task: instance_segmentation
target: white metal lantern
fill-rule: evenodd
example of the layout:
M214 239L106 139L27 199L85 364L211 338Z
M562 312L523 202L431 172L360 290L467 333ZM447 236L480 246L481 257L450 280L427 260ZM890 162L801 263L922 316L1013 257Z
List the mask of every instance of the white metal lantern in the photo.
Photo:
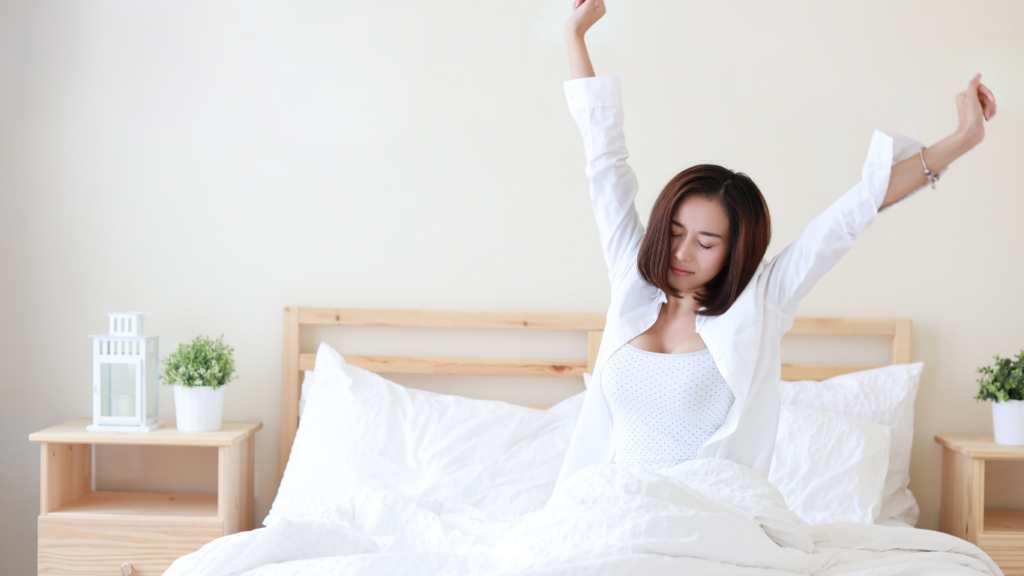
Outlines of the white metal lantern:
M109 313L109 334L93 336L93 424L86 429L104 431L149 431L160 427L162 423L158 421L158 336L143 336L143 319L151 314L140 312Z

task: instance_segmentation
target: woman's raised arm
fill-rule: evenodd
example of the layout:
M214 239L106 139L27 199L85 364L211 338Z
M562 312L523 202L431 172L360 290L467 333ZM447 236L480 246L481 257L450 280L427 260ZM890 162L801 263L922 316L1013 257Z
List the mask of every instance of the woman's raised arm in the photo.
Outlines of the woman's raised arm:
M978 144L984 137L984 121L995 115L995 99L991 91L980 83L980 73L969 82L967 90L956 95L959 125L954 134L923 150L921 144L903 136L875 131L863 170L863 179L810 223L795 241L769 262L765 276L769 300L787 314L794 315L800 301L823 275L852 247L857 236L869 226L878 212L905 198L927 184L922 158L929 171L937 175L954 160Z
M996 112L996 104L994 94L981 83L981 74L977 73L970 81L966 90L957 94L956 99L959 121L957 131L935 144L922 150L924 163L932 173L937 174L945 169L948 165L982 141L984 137L984 121L990 120ZM879 209L882 210L900 200L927 183L920 155L903 160L893 165L885 197Z
M596 76L584 41L584 36L591 26L604 15L606 10L604 0L574 0L574 10L565 27L564 33L569 55L571 73L573 79Z
M573 78L564 85L568 106L580 130L587 160L586 173L590 181L590 194L605 260L613 283L624 274L636 268L636 258L644 231L635 208L634 202L638 187L637 178L627 162L629 155L626 147L623 126L624 121L620 80L616 77L595 77L584 41L585 32L605 13L604 0L575 0L574 11L565 29L566 40Z

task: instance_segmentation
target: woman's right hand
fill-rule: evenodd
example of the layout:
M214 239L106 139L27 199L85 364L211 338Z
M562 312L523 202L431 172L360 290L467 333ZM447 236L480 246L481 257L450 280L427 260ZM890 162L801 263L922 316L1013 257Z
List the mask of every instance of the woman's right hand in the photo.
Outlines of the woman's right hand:
M565 33L567 37L582 38L592 25L604 15L606 11L604 0L573 0L574 4L574 9L572 14L565 27Z
M573 79L596 76L594 72L584 40L584 35L591 26L605 14L605 0L574 0L574 10L565 27L565 39L569 54L570 66Z

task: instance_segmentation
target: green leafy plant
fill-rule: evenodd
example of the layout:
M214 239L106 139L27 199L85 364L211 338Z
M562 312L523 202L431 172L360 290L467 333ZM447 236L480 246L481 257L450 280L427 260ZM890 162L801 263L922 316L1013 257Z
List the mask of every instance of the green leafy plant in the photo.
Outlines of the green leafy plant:
M976 370L982 375L977 381L981 388L975 400L992 400L997 401L1024 400L1024 349L1014 358L1000 358L998 355L994 356L995 364L991 366L981 367Z
M175 351L163 360L162 383L169 385L180 385L184 387L209 386L216 389L238 377L234 374L235 366L233 355L234 349L223 342L223 335L215 340L199 334L192 342L180 344Z

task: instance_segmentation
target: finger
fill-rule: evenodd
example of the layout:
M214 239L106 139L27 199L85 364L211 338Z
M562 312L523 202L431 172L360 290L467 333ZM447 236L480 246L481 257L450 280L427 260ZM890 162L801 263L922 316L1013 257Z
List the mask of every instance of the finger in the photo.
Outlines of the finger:
M970 92L976 91L977 87L980 83L981 77L981 72L975 74L969 82L967 90Z
M996 104L994 96L991 91L983 85L980 85L978 90L979 102L982 108L983 115L986 120L990 120L992 116L994 116L996 109Z
M996 104L984 97L981 101L983 115L986 120L990 120L995 115L996 111Z
M988 87L983 84L978 86L980 93L987 97L994 105L995 101L995 96Z

